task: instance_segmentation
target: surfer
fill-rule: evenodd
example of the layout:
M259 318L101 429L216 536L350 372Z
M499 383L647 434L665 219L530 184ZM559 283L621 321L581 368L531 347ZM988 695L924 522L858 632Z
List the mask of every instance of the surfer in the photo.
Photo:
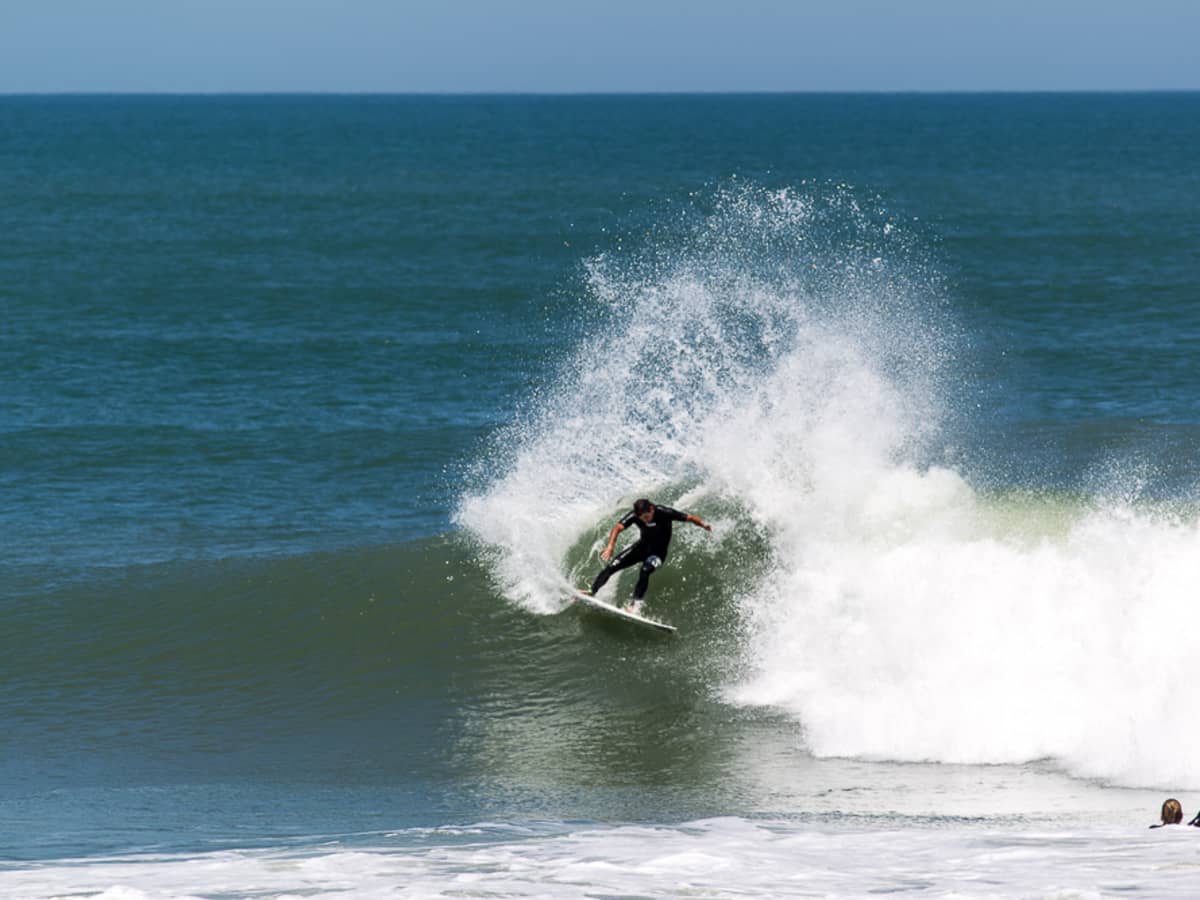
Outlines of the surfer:
M1150 828L1157 828L1169 825L1176 825L1181 823L1183 818L1183 813L1181 805L1178 800L1172 798L1165 801L1162 806L1161 815L1161 822L1155 825L1151 825Z
M633 505L633 509L612 527L606 546L599 556L607 564L596 577L589 592L594 596L614 573L641 562L641 571L632 595L632 607L636 609L647 590L650 575L666 561L668 549L672 536L673 522L688 522L711 532L712 526L699 517L665 506L657 506L647 499L638 499ZM639 529L639 539L614 558L613 553L618 535L632 524Z

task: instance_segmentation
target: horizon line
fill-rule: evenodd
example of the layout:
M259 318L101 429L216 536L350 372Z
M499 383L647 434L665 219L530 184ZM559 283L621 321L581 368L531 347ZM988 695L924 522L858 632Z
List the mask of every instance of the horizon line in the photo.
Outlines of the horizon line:
M752 89L720 90L589 90L567 91L513 90L314 90L307 89L225 90L176 90L170 89L108 90L100 89L29 91L0 89L0 97L264 97L272 96L357 97L631 97L754 96L945 95L1152 94L1175 94L1200 93L1200 87L1181 88L971 88L917 89Z

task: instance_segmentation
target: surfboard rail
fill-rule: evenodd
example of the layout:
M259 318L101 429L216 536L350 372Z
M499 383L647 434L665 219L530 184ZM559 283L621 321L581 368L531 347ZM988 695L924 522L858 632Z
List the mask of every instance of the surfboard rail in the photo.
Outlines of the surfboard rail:
M576 603L581 605L591 611L620 620L666 633L672 634L677 632L677 628L669 624L645 617L638 613L621 608L573 588L569 588L567 592L569 597Z

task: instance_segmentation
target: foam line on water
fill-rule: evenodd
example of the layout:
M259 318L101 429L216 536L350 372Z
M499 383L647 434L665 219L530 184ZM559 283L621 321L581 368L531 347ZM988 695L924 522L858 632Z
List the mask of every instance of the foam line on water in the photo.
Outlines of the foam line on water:
M881 823L836 829L729 817L665 826L632 825L531 830L488 826L475 835L444 830L425 836L397 835L408 847L384 839L349 848L333 841L318 847L222 852L190 856L139 856L65 861L61 864L0 870L0 890L29 899L87 895L117 900L180 900L202 896L251 897L455 897L477 893L508 897L546 898L610 896L678 897L683 893L718 898L753 896L852 896L919 891L936 896L1101 896L1117 890L1174 898L1194 896L1195 834L1185 827L1149 831L1143 826L1092 828L1075 826L999 829L948 822L941 827L902 828Z

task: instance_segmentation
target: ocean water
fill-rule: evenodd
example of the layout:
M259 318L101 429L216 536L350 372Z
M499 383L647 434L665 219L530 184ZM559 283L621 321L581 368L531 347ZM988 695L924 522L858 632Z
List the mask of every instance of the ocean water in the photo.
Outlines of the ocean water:
M1147 830L1168 795L1200 811L1199 719L1189 674L1200 558L1200 94L498 97L2 97L0 114L0 895L24 898L919 896L1193 896L1200 871L1200 829ZM570 608L562 586L590 582L609 526L641 495L704 515L714 532L680 526L668 565L652 578L647 611L680 627L671 640L629 631Z

